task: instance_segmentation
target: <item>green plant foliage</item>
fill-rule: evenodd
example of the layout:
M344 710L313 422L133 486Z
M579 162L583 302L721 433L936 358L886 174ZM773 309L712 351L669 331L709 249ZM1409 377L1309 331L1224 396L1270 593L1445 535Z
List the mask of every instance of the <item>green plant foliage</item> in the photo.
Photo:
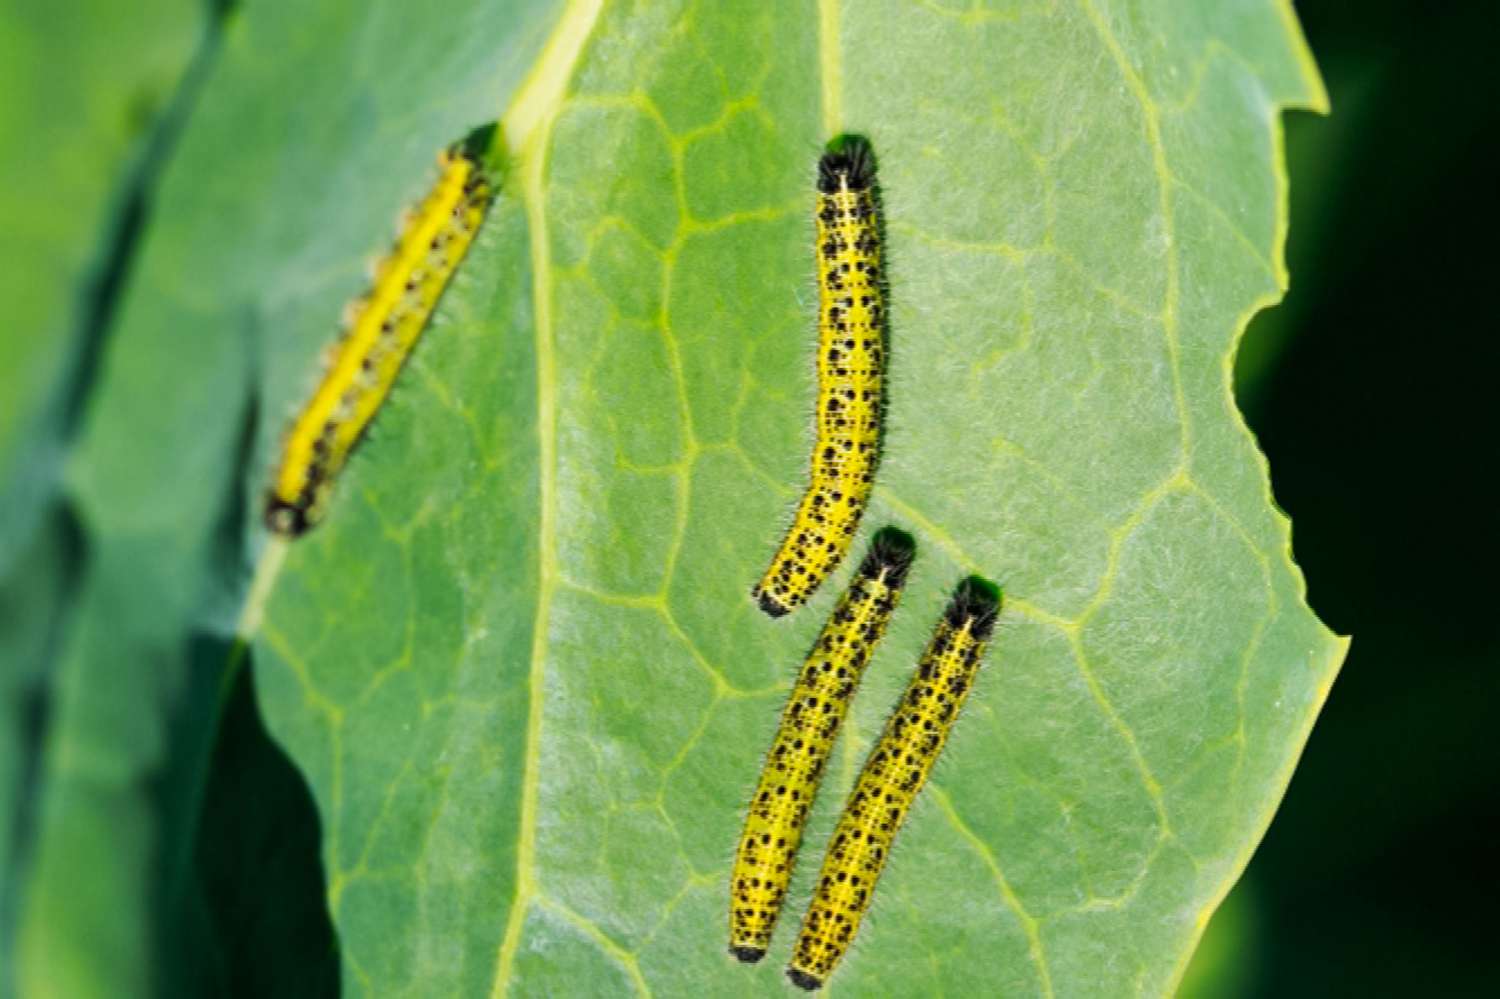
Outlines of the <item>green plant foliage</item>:
M74 389L92 340L116 242L121 238L152 133L191 59L201 25L195 0L148 0L127 6L102 2L40 5L21 0L0 0L0 140L0 216L7 246L0 272L0 300L6 301L6 324L0 336L0 996L8 994L9 945L16 912L19 867L30 828L48 686L79 556L77 528L63 512L50 508L57 489L63 441L77 409Z
M1181 5L1065 0L981 4L676 2L544 4L321 2L245 10L170 165L70 471L70 494L95 545L69 643L19 955L32 984L63 963L88 995L124 968L145 980L139 922L153 843L175 841L132 784L169 755L169 718L194 688L195 632L228 633L251 556L260 558L252 662L267 724L306 776L317 805L344 990L357 994L761 994L776 984L821 846L868 745L958 577L974 571L1002 582L1010 599L969 710L899 843L867 926L834 987L866 993L1163 994L1176 983L1208 918L1265 829L1344 651L1306 607L1260 457L1234 406L1228 376L1239 330L1285 287L1279 109L1323 102L1316 74L1285 2ZM893 523L914 533L919 551L906 596L849 719L810 829L787 920L766 962L744 969L726 956L726 876L744 804L791 676L851 566L799 613L771 622L748 599L803 481L811 387L811 177L821 143L841 129L868 134L881 158L893 305L889 437L867 528ZM442 144L499 114L511 147L502 196L372 435L339 482L327 522L292 546L279 575L254 500L280 430L396 207L420 193ZM81 867L105 887L108 904L68 895Z
M258 490L265 462L248 456L250 423L272 427L306 375L265 372L285 387L272 410L251 400L263 342L288 343L287 311L317 300L322 329L304 331L303 344L320 340L360 271L360 256L386 240L394 210L443 144L474 120L493 115L540 47L556 11L548 2L497 5L482 1L379 5L321 1L253 9L230 18L190 121L153 187L152 212L112 321L65 474L64 503L82 525L88 565L68 600L70 632L58 642L46 704L46 739L34 780L40 787L25 846L6 850L20 861L14 952L0 950L0 974L27 995L133 995L176 985L177 967L206 959L190 881L202 781L213 740L224 649L245 579L243 481ZM17 546L26 556L5 584L7 624L35 619L27 609L54 589L57 540ZM36 25L38 58L93 30L86 12L7 18L6 23ZM13 643L23 650L41 643L35 628L6 627L0 662L9 689ZM132 45L113 18L101 16L84 52ZM270 899L252 918L273 926L284 917ZM188 40L198 31L198 4L184 5ZM65 192L33 212L72 209ZM5 737L25 712L6 703ZM127 85L134 64L124 57L116 83ZM74 168L90 177L98 167L79 161Z
M45 6L21 0L0 0L0 92L9 96L0 105L0 208L11 250L0 273L0 296L7 304L9 335L0 338L0 572L10 571L53 483L59 435L70 405L68 374L85 349L96 293L108 273L133 170L148 151L143 142L188 66L200 28L197 0L151 0L127 6L92 0Z

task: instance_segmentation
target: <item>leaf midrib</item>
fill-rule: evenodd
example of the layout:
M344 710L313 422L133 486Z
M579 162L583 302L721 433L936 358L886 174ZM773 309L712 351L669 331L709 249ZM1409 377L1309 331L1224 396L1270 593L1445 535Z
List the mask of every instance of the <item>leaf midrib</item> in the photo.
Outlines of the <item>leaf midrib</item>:
M502 133L520 181L520 193L529 231L533 286L537 395L539 537L538 542L538 587L528 679L528 712L522 764L522 790L517 842L515 892L496 962L490 995L499 996L507 992L525 919L536 896L535 851L548 625L558 577L556 554L556 455L557 393L552 308L554 282L545 207L545 171L551 131L583 51L603 8L603 0L571 0L534 68L502 118ZM628 968L638 988L645 988L638 968Z

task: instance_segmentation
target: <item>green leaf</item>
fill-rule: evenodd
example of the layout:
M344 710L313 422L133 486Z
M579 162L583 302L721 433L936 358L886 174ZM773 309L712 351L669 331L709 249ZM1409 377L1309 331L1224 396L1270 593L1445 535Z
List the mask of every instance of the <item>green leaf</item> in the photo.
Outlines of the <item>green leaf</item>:
M30 846L42 736L47 720L53 670L80 562L77 526L57 502L61 453L74 417L103 299L108 297L114 246L129 236L130 203L140 194L163 116L181 86L200 29L197 0L152 0L126 5L90 0L61 4L0 1L0 129L0 210L9 249L0 276L0 298L7 306L6 330L0 336L0 996L11 994L11 946L22 871Z
M56 741L120 798L158 759L170 695L189 673L185 634L226 621L210 598L229 550L263 547L253 502L284 420L397 206L420 193L438 147L501 109L512 160L502 197L368 442L340 479L328 521L287 553L264 552L246 615L263 711L316 797L345 989L360 994L763 992L776 983L821 847L862 756L958 576L975 571L1003 582L1011 599L970 709L901 839L866 927L834 986L878 995L938 991L1070 995L1168 991L1269 820L1345 648L1308 611L1262 461L1234 406L1228 379L1238 332L1285 287L1279 109L1322 105L1321 87L1284 1L1168 6L1074 0L990 5L663 3L644 9L574 0L540 49L545 14L490 4L325 3L246 11L173 163L70 478L100 550L67 664L75 681ZM880 156L892 271L891 410L887 449L866 531L891 522L914 532L920 550L907 595L856 704L818 806L778 942L763 965L743 969L724 954L727 862L786 685L849 571L788 620L768 621L747 598L801 486L808 446L812 165L825 138L845 128L870 135ZM51 834L29 908L28 969L64 951L95 985L110 972L69 945L87 935L66 895L70 839ZM149 848L127 841L126 857L81 854L120 884L105 920L139 911ZM261 387L248 468L236 452L252 368ZM96 828L61 805L49 812L57 830ZM61 803L77 768L59 767L47 789Z
M189 64L200 29L199 0L151 0L127 6L96 0L44 6L22 0L0 0L0 92L14 97L0 103L0 213L15 251L0 270L0 297L7 303L9 336L0 337L0 573L10 573L55 486L58 444L73 407L72 380L92 344L98 298L106 294L114 246L128 228L128 202L150 157L149 139Z
M350 985L367 992L761 991L775 982L800 906L764 966L740 969L724 955L726 871L744 804L789 679L843 578L787 622L768 622L747 599L803 478L810 392L809 185L819 143L841 128L870 134L881 157L894 302L890 436L869 523L914 530L921 550L909 594L858 701L815 818L793 895L800 900L855 767L957 577L974 570L1003 581L1013 598L969 714L903 837L840 989L1073 995L1168 991L1270 818L1344 649L1309 613L1259 456L1233 405L1227 375L1238 331L1284 287L1278 108L1323 100L1288 8L1268 2L1182 11L1098 2L1006 5L982 12L887 4L807 6L795 17L753 4L662 5L647 12L575 3L531 81L504 199L378 429L379 439L347 472L326 528L295 546L272 594L258 650L270 725L306 769L325 818L331 901Z

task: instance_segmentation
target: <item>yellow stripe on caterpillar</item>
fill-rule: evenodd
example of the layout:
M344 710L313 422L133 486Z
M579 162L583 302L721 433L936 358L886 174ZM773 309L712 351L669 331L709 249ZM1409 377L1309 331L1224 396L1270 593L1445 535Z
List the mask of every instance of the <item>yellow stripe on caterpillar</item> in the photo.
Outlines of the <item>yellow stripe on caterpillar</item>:
M784 900L801 838L826 762L857 686L898 602L914 552L912 537L890 526L877 533L863 563L819 635L786 702L781 721L746 816L730 884L730 953L745 963L763 958Z
M786 974L796 986L809 990L820 988L844 956L868 908L894 839L918 793L926 782L971 688L1002 601L998 587L978 577L969 577L959 585L907 687L865 763L830 840L821 872Z
M321 382L290 428L266 499L265 520L270 531L296 538L321 518L334 480L383 403L449 281L466 254L493 197L495 184L487 160L496 129L488 124L439 154L440 178L418 207L407 213L392 251L373 266L369 294L345 308L345 333L329 355Z
M776 618L803 604L846 555L869 498L881 449L887 315L875 159L867 139L843 135L832 142L820 160L816 219L819 304L818 390L815 439L808 486L786 535L752 595L767 614Z

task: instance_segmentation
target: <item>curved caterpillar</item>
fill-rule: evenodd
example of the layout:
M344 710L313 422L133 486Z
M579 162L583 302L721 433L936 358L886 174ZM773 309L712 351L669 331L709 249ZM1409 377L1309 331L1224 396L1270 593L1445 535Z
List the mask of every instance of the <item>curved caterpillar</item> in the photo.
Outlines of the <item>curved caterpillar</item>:
M998 587L978 577L969 577L959 585L917 667L912 678L865 763L832 836L815 892L805 917L787 973L793 984L810 991L820 987L844 956L868 908L891 845L911 805L928 778L973 683L1002 601Z
M494 137L494 124L476 130L439 154L440 177L420 205L406 215L392 251L375 266L370 291L346 309L344 335L332 353L319 386L290 427L266 500L265 521L270 530L286 537L298 537L322 517L335 478L384 401L452 275L462 261L493 198L494 180L486 158Z
M880 452L884 401L886 307L875 156L867 140L856 136L842 136L832 141L820 160L816 217L819 302L818 390L815 445L812 453L810 481L786 536L752 594L764 612L776 618L803 604L846 554L869 497Z
M854 692L898 602L915 551L912 537L891 527L877 532L866 557L817 639L790 694L746 818L731 879L730 953L743 962L757 962L766 952L786 892L804 828L827 759Z

